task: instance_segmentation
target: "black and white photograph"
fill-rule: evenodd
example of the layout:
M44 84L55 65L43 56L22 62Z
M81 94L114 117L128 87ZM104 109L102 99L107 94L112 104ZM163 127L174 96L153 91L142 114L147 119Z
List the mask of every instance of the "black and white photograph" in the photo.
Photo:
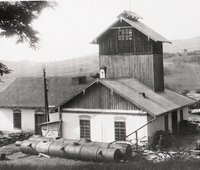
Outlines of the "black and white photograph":
M0 170L134 170L200 170L200 20L200 0L54 0L14 1L0 1Z

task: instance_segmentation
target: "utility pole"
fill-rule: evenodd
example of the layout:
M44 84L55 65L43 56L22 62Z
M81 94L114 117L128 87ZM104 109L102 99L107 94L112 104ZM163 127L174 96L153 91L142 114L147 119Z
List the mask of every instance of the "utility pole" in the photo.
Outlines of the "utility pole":
M44 94L45 108L45 112L46 122L49 122L49 114L48 99L48 94L47 81L46 74L46 70L47 69L43 68L43 72L44 86Z

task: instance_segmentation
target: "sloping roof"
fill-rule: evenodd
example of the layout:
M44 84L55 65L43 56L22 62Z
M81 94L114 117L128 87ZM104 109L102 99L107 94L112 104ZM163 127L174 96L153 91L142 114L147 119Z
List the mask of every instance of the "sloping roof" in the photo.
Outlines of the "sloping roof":
M196 101L187 97L167 89L166 89L162 92L157 93L135 79L133 78L119 78L117 79L100 79L95 82L97 82L102 84L111 89L118 94L140 108L148 113L153 116L158 116L163 114L195 103ZM92 84L89 86L85 88L89 88ZM69 101L69 100L63 103L63 104Z
M28 77L24 78L19 78L14 81L8 88L1 93L0 94L0 107L14 107L31 108L36 107L36 108L40 107L44 107L44 89L43 78L37 77ZM49 77L48 80L48 84L47 82L49 89L48 93L49 105L52 106L56 106L82 89L87 86L87 84L77 85L72 84L71 78L67 77ZM89 83L93 80L89 80L89 82L87 83Z
M123 15L118 15L121 17L117 20L110 26L105 30L90 43L97 44L98 44L98 39L104 35L107 31L115 25L118 21L122 20L124 21L134 28L141 32L145 35L151 39L156 42L158 41L160 42L171 43L171 42L153 30L138 20L132 20L128 18Z

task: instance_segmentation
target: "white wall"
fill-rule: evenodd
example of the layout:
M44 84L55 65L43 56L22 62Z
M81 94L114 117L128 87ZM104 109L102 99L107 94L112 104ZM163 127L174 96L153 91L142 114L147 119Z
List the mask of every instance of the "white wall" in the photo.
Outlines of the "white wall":
M35 130L35 110L22 109L21 111L22 127L21 129L24 131L30 131L34 132Z
M59 113L57 112L55 113L50 113L49 116L50 122L58 121L59 119Z
M147 127L148 131L148 136L153 136L153 135L156 131L163 130L164 130L164 116L159 116L161 117L157 117L156 120L149 124L148 125ZM148 122L152 120L153 118L153 117L149 115L147 116L148 118Z
M0 131L8 131L13 130L13 110L9 109L0 109Z
M34 132L35 130L35 111L30 109L22 109L21 112L21 130L26 131L30 131ZM20 130L15 128L14 129L13 120L13 110L11 109L0 109L0 130L3 131L13 131Z
M91 128L91 140L94 141L106 142L110 142L115 140L114 131L114 122L115 118L125 118L126 124L126 135L127 135L147 123L147 116L145 115L141 116L137 115L133 115L107 114L108 113L102 114L96 114L76 113L62 113L63 129L62 128L63 136L64 138L73 139L80 139L80 128L79 123L80 117L81 115L90 116ZM147 126L139 131L138 136L140 138L147 136ZM135 135L133 135L128 139L132 139L134 143L135 141Z
M163 130L164 132L165 128L164 115L157 117L157 119L155 121L148 125L148 136L152 136L156 131ZM168 113L168 124L169 132L172 132L172 117L171 113ZM188 107L184 107L186 108L183 108L183 120L188 120L189 113L188 110L189 110ZM180 118L180 110L177 110L177 118L178 124L179 126ZM154 118L150 116L148 116L148 121L149 121Z

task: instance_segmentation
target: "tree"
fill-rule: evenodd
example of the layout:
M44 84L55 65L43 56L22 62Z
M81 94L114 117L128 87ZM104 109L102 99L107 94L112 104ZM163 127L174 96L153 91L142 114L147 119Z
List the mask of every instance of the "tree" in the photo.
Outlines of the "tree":
M1 1L0 4L0 36L8 37L12 37L16 36L18 38L17 39L16 43L27 42L29 43L30 47L36 49L39 41L38 33L39 32L32 27L32 22L39 17L39 16L44 8L50 7L52 8L56 5L55 2L51 1L52 2L46 1ZM11 69L10 71L5 64L0 63L0 73L1 75L10 73Z
M9 1L4 1L0 2L0 28L1 30L0 35L8 37L17 36L17 43L28 41L29 45L32 47L36 48L39 40L39 37L37 36L38 32L37 30L33 29L32 24L33 20L37 19L41 13L44 8L49 7L53 7L54 3L47 1Z

